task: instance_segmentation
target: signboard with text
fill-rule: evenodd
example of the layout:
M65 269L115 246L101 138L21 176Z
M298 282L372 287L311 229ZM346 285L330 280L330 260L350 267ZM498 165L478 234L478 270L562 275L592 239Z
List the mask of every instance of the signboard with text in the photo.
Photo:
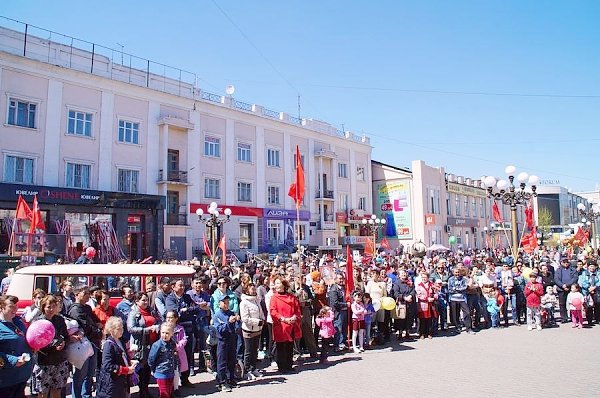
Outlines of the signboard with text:
M413 239L412 218L411 185L409 180L403 180L376 184L375 189L376 200L374 212L378 217L387 220L385 225L382 229L382 236L396 237L399 239Z

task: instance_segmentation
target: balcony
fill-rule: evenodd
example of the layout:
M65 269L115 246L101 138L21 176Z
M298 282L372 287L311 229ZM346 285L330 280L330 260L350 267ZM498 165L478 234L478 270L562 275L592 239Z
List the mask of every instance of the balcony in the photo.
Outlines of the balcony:
M181 214L167 213L166 224L167 225L182 225L186 226L187 224L187 214Z
M176 184L189 185L188 180L188 171L170 170L165 173L163 169L159 170L158 178L157 183L167 183Z
M319 150L315 150L315 157L321 157L329 159L335 159L337 158L337 154L334 152L329 150L323 149L317 149Z
M334 200L334 192L331 190L326 190L322 192L318 190L317 189L315 196L316 199L327 199Z

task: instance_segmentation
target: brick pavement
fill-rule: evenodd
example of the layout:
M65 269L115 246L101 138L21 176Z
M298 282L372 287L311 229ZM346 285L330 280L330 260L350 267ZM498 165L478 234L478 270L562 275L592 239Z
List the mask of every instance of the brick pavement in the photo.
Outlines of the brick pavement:
M268 366L264 377L255 381L244 381L239 388L230 393L217 392L213 378L205 373L191 378L196 387L182 390L188 397L209 395L213 396L255 398L269 396L288 397L294 395L313 397L432 397L480 397L485 396L512 397L548 397L560 394L567 397L600 397L599 359L600 347L600 326L584 330L573 329L569 325L538 331L527 331L526 326L514 326L499 330L486 330L473 335L445 336L400 344L394 341L389 345L359 354L331 355L329 366L324 367L314 362L307 362L299 366L299 373L291 375L279 375Z

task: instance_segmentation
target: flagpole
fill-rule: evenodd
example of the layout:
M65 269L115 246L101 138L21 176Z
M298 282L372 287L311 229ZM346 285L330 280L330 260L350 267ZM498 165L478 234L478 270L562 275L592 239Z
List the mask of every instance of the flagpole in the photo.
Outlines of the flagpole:
M15 234L16 222L17 218L16 217L13 219L13 223L10 237L9 244L9 253L11 257L14 256L14 248L13 246L15 242L15 238L14 240Z
M300 220L299 207L297 203L296 208L296 216L297 236L297 242L296 247L297 245L297 250L299 262L300 262L301 258L300 245Z

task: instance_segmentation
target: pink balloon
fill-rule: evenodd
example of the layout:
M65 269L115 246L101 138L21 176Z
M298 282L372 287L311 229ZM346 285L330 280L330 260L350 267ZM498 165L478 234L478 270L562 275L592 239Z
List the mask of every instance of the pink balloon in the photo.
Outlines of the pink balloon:
M34 350L38 350L47 346L53 341L55 334L55 329L53 325L50 321L41 319L33 322L29 327L26 332L26 339L30 347Z
M94 247L87 247L85 251L86 256L91 259L91 258L95 257L96 253L96 251Z
M466 266L469 266L470 265L472 260L471 259L469 256L465 256L463 260L463 264Z
M578 298L574 298L572 301L572 305L577 308L581 307L583 303L582 304L582 300Z

